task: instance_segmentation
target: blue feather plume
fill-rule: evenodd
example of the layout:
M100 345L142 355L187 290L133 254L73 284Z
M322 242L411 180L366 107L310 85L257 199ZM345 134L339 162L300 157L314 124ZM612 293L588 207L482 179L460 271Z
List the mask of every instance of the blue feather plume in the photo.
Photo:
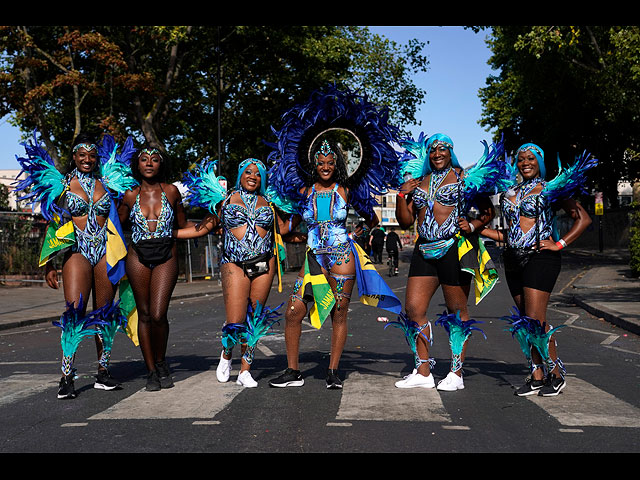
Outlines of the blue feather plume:
M466 202L471 203L477 196L490 196L505 191L509 188L517 181L513 171L510 167L509 163L504 160L504 142L502 138L498 143L492 143L491 148L484 139L481 143L484 145L484 152L482 156L476 164L464 170L464 195Z
M533 319L522 314L516 306L512 306L513 313L509 316L504 316L500 318L502 320L510 322L509 330L512 334L512 337L516 339L522 351L531 366L531 345L529 338L530 323Z
M39 203L42 215L48 221L52 221L55 215L61 216L63 211L56 203L66 188L63 174L58 171L53 160L45 149L40 144L34 130L33 135L33 141L20 143L25 147L26 157L15 157L22 168L13 185L17 194L21 192L26 193L18 197L19 201L26 200L33 209ZM22 180L18 180L23 173L27 175Z
M424 333L425 328L430 325L428 322L421 326L416 322L410 319L406 312L400 312L397 321L389 321L384 327L385 330L388 326L398 328L404 332L405 339L411 350L414 356L414 360L416 368L424 361L419 358L417 350L417 341L419 337L421 337L430 344L432 344L432 337L427 337Z
M119 307L120 300L114 302L113 301L94 311L94 315L102 319L104 323L100 327L100 335L103 340L103 346L104 350L110 351L112 348L116 333L119 331L126 334L126 328L128 320L126 316L121 311Z
M204 160L194 165L192 171L185 172L182 179L182 183L188 190L185 199L191 207L201 207L212 213L216 214L216 205L226 198L226 192L218 180L223 177L217 177L215 173L217 161L208 161Z

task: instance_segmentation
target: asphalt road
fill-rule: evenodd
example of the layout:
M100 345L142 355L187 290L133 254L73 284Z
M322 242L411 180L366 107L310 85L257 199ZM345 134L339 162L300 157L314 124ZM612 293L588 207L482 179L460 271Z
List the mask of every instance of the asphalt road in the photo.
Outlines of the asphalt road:
M639 384L640 338L617 328L566 302L563 292L583 268L579 261L565 263L549 309L549 322L555 326L565 325L557 335L560 355L567 369L567 387L557 398L515 397L512 390L521 384L527 372L521 352L499 317L508 314L512 303L505 284L501 281L487 299L469 310L487 337L473 333L464 368L466 389L455 392L418 389L400 391L393 383L412 370L412 356L401 331L376 320L380 316L393 317L386 312L351 301L349 336L340 367L344 390L326 390L324 380L330 346L330 324L317 331L305 323L301 345L301 367L306 383L302 388L271 389L267 382L285 369L284 320L260 344L252 370L259 388L245 389L235 384L239 361L235 361L230 383L219 384L215 377L224 312L221 295L174 301L169 312L171 328L168 356L176 383L174 389L145 393L145 370L139 350L124 334L116 338L112 355L112 373L123 382L123 389L109 392L93 389L93 376L97 363L92 339L84 340L76 357L78 398L61 402L56 397L60 358L59 329L48 325L21 328L0 333L0 447L2 452L73 453L352 453L575 453L638 452L640 443L640 407ZM438 361L433 371L436 381L445 376L449 368L450 353L445 329L434 326L434 343L430 354ZM408 263L402 263L399 277L384 277L403 302ZM274 288L268 304L275 307L286 300L288 284L282 294ZM439 292L429 308L432 319L445 308Z

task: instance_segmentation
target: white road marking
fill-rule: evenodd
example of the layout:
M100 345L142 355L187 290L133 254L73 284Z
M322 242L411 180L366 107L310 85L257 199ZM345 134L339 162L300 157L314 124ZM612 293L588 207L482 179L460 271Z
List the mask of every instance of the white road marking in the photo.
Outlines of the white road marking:
M595 426L600 427L623 427L640 428L640 409L635 407L596 387L576 377L567 378L567 384L560 394L554 397L542 397L535 395L526 397L548 413L564 426L575 427Z
M340 406L335 419L337 421L351 420L388 421L395 421L452 422L443 405L439 393L435 388L431 389L416 388L412 389L400 389L395 387L394 382L401 379L395 374L362 374L358 372L353 372L345 379Z
M19 400L26 396L40 392L49 389L56 389L61 376L57 374L19 374L17 375L12 375L6 378L0 379L0 405L8 404Z
M106 410L89 418L89 420L138 419L184 419L188 418L201 419L211 419L228 405L244 388L234 383L235 375L226 383L219 383L216 378L215 370L209 370L180 381L176 381L173 388L161 390L156 392L147 392L144 388Z

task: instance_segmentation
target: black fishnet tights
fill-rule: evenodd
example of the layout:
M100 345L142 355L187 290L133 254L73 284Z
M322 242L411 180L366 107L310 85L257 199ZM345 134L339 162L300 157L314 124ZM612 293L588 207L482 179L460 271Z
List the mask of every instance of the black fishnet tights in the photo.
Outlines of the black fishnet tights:
M176 284L178 275L177 249L174 244L172 257L162 264L150 268L140 263L136 252L131 248L129 249L126 262L126 272L132 288L136 304L138 316L138 334L141 351L148 370L153 372L156 368L155 364L165 359L169 333L169 327L167 313L171 296Z

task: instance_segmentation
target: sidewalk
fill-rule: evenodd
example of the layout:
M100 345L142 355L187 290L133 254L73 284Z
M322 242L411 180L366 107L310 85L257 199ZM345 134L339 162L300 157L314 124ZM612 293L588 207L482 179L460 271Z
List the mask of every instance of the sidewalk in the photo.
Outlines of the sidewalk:
M617 252L609 251L601 252L585 250L573 250L571 254L584 258L589 268L563 292L577 305L592 314L602 318L623 329L640 335L640 279L631 277L629 268ZM62 289L54 290L46 286L18 287L10 287L0 286L0 330L48 322L59 319L64 303ZM217 280L198 280L191 283L178 282L172 296L172 301L183 298L222 294L222 290ZM283 291L289 291L298 272L286 272L283 282ZM589 263L590 258L599 260Z
M621 263L614 252L600 252L576 251L578 255L582 254L594 258L609 258L617 261L602 265L592 265L565 293L570 296L575 304L593 315L603 318L607 321L621 328L640 336L640 278L633 278L628 263Z

